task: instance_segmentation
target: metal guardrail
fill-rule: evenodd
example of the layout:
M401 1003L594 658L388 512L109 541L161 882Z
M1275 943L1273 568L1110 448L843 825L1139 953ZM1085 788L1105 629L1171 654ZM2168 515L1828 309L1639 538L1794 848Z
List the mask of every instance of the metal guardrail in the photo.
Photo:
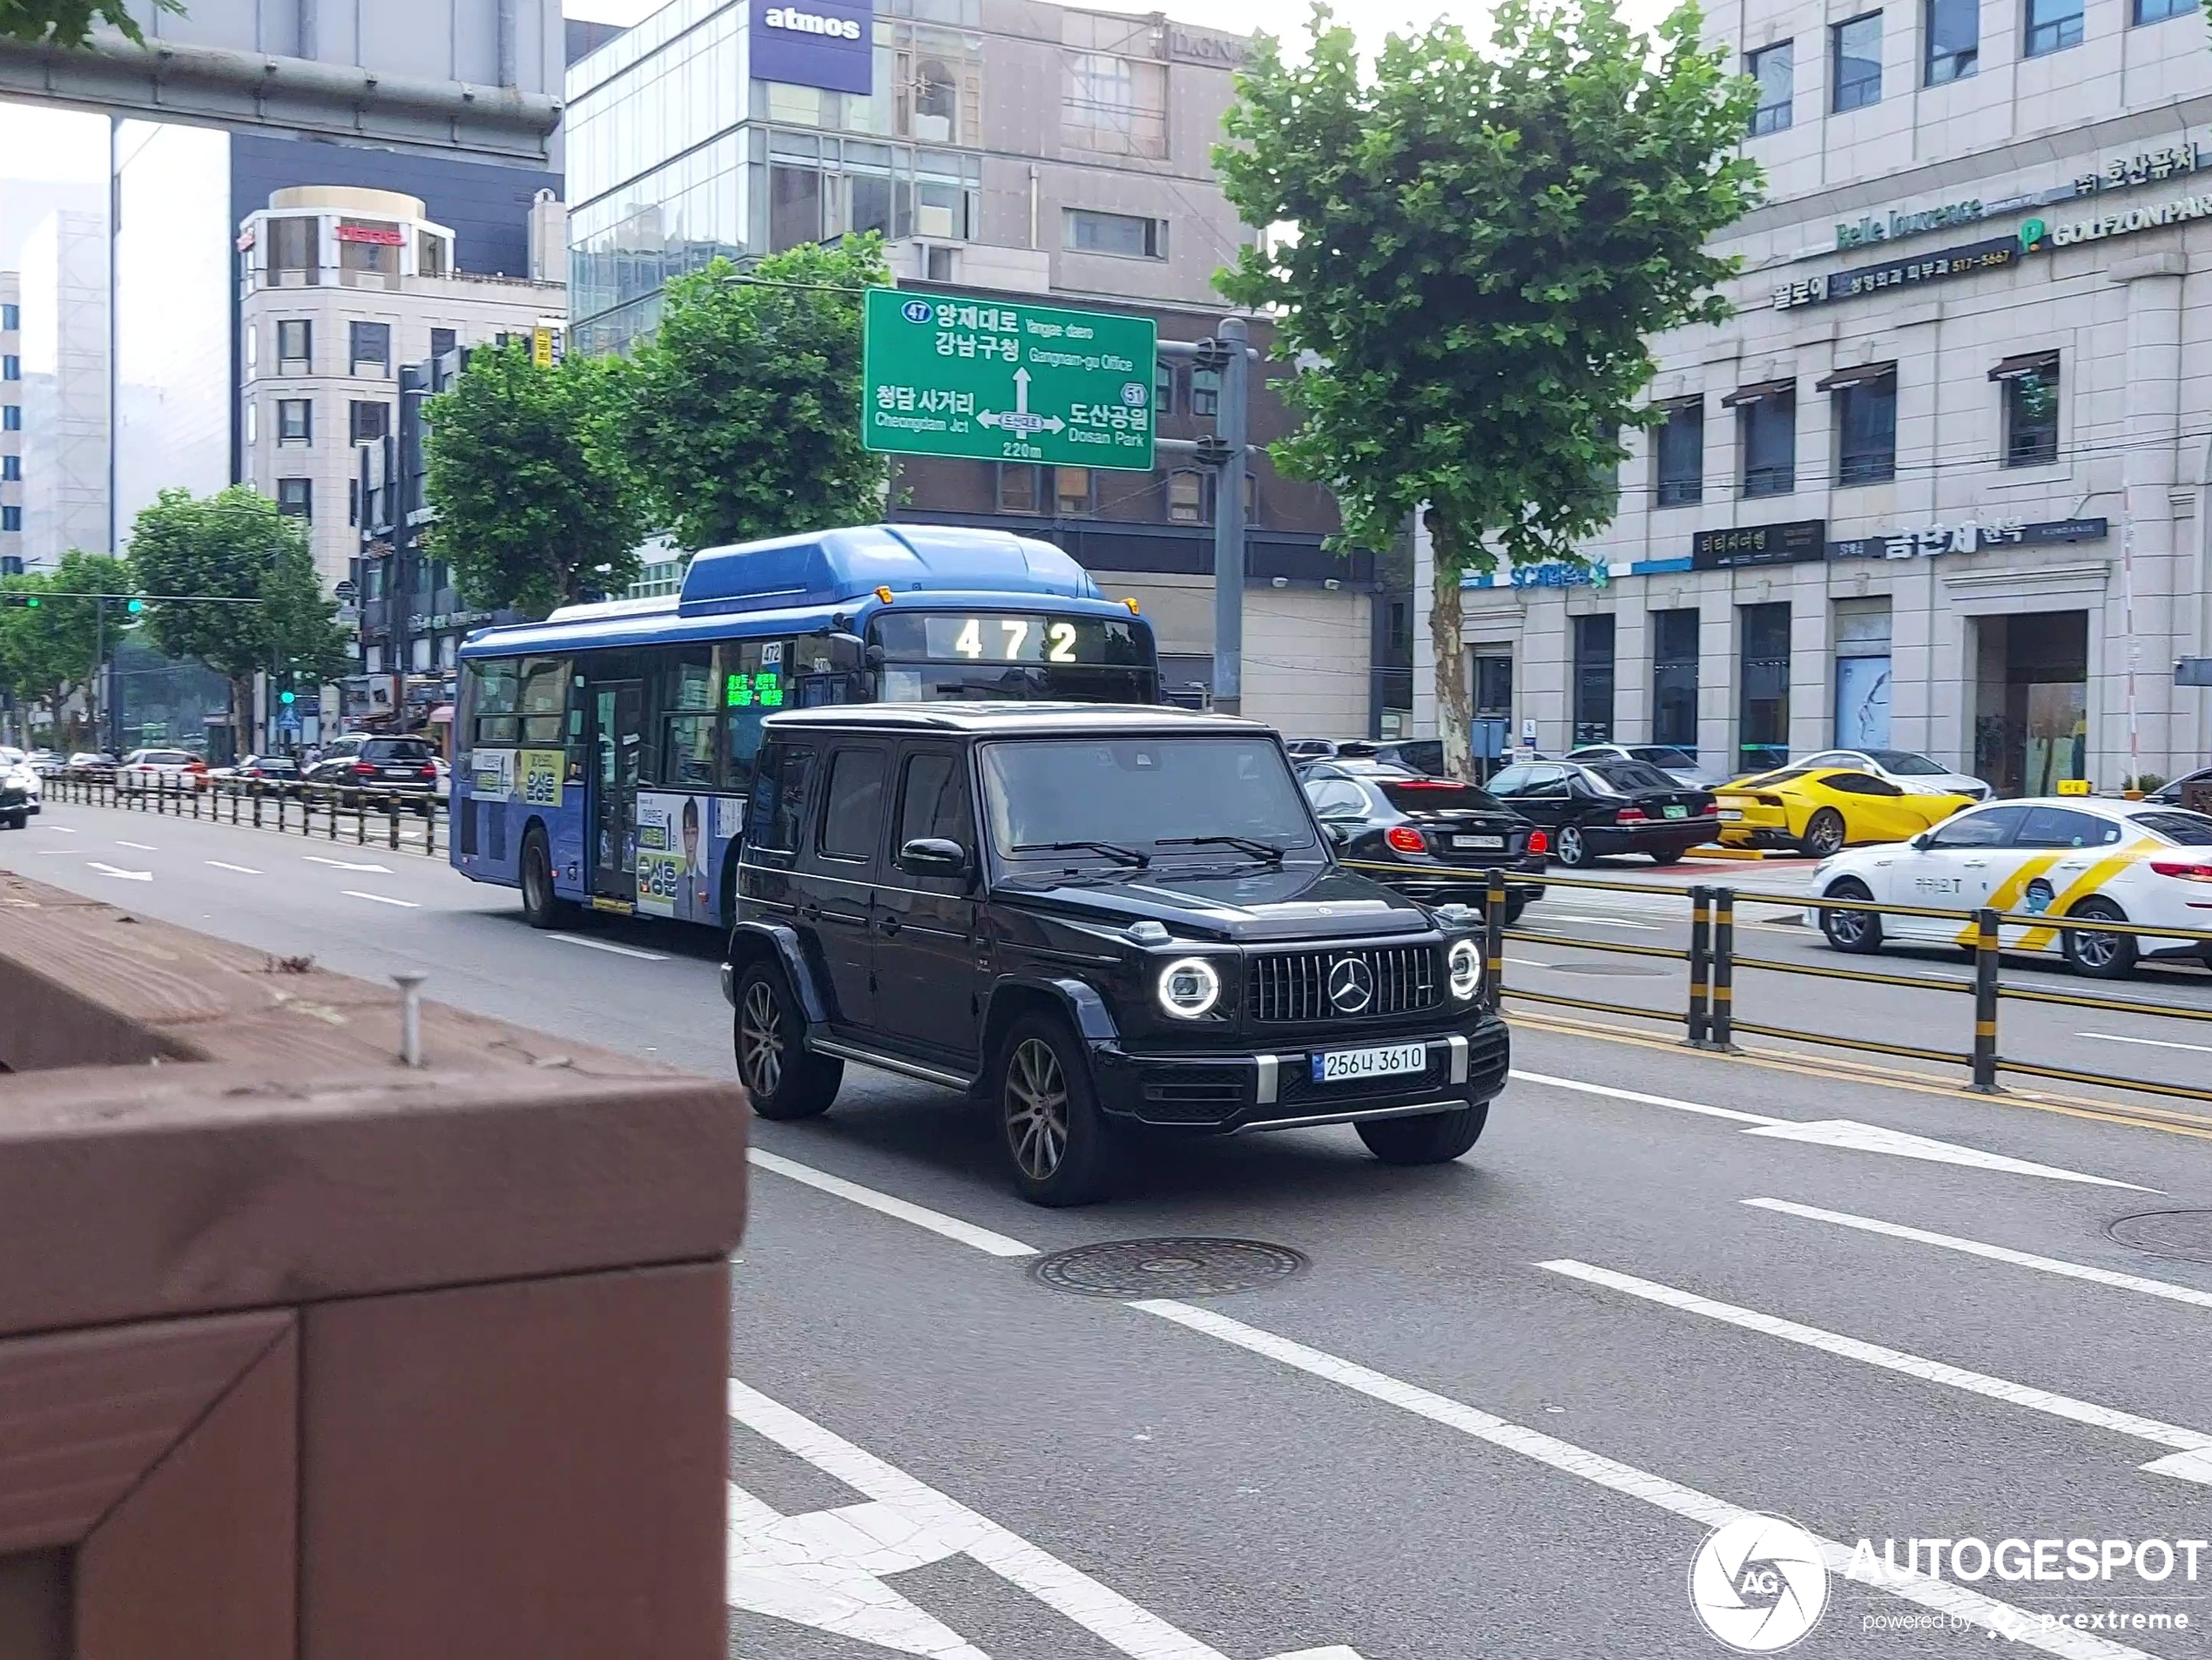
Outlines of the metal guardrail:
M45 800L221 822L313 836L320 833L329 841L341 840L341 829L349 819L354 846L372 846L371 825L377 830L374 845L435 856L441 852L440 825L450 823L448 806L426 792L398 792L360 786L276 783L262 779L204 779L190 784L168 777L124 783L114 773L78 770L43 774L42 793ZM402 837L402 827L421 821L421 838Z
M2010 927L2064 935L2117 935L2212 947L2212 931L2096 920L2094 927L2045 914L1931 908L1703 884L1682 889L1549 874L1521 881L1503 870L1440 879L1435 867L1366 864L1363 868L1399 871L1446 888L1458 885L1485 912L1487 1003L1499 1009L1506 1000L1635 1017L1683 1029L1688 1046L1724 1053L1736 1051L1737 1034L1779 1038L1844 1050L1962 1067L1977 1092L2000 1093L2004 1074L2113 1088L2212 1104L2212 1086L2063 1067L2008 1056L1999 1048L2000 1009L2007 1002L2201 1022L2212 1022L2212 1009L2167 1006L2136 999L2066 992L2006 978L2001 929ZM1736 948L1737 908L1742 902L1777 905L1796 911L1857 911L1883 915L1937 918L1955 922L1974 968L1970 983L1922 975L1740 955ZM1968 1047L1952 1050L1747 1020L1737 1010L1736 976L1740 970L1971 996L1973 1011ZM1508 928L1506 920L1509 894L1515 885L1625 893L1685 901L1689 937L1686 948L1583 939ZM1507 983L1505 945L1508 938L1565 944L1576 950L1684 962L1686 994L1676 1009L1658 1009L1527 989Z

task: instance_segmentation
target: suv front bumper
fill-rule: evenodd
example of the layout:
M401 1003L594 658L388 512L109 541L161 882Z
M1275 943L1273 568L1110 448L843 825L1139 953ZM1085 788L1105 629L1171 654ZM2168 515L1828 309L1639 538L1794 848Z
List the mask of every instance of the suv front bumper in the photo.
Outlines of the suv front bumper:
M1114 1041L1092 1044L1093 1070L1102 1110L1113 1118L1204 1134L1347 1123L1443 1110L1488 1101L1502 1090L1509 1063L1509 1036L1502 1021L1487 1016L1460 1030L1434 1031L1371 1041L1393 1045L1422 1043L1428 1055L1423 1072L1324 1083L1313 1080L1312 1056L1327 1050L1372 1046L1354 1042L1234 1053L1137 1053Z

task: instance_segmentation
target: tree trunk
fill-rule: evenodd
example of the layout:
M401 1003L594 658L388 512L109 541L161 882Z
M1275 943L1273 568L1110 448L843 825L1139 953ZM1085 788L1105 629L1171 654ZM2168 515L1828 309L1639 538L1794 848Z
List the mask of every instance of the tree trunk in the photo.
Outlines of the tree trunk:
M1438 735L1441 742L1446 774L1452 778L1471 781L1474 776L1471 746L1472 709L1462 634L1462 566L1457 538L1449 535L1433 509L1426 517L1432 539L1432 603L1428 617L1434 659L1434 683Z
M233 761L250 753L258 752L257 746L253 743L250 730L253 705L253 681L251 676L232 676L230 679L232 720L234 753Z

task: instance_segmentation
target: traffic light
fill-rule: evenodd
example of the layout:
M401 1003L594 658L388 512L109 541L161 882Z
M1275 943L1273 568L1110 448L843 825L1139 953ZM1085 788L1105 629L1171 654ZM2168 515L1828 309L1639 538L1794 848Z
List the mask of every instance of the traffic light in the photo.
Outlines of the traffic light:
M26 593L20 591L0 591L0 605L32 608L38 608L41 604L41 597L34 593Z
M280 705L288 707L293 705L296 700L296 694L293 691L287 689L280 692L279 700Z
M141 599L134 597L127 601L126 610L129 614L135 616L142 613L145 608L145 602Z

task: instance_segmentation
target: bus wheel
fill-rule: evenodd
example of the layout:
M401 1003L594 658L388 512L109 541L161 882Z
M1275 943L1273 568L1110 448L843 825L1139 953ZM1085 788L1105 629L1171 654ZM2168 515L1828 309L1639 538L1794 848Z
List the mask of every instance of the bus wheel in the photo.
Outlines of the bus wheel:
M526 837L521 859L521 881L524 919L535 928L551 929L570 920L574 906L556 897L547 840L543 829L532 829Z

